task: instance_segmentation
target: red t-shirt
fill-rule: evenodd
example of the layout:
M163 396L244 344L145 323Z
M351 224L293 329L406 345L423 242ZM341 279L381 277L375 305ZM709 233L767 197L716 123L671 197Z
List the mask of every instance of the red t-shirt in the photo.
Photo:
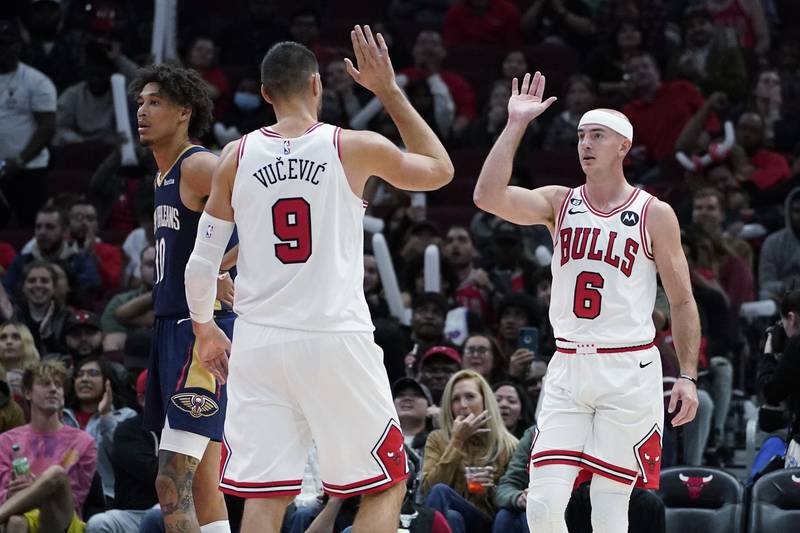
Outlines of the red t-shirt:
M119 287L121 280L123 259L120 247L102 242L95 243L95 253L98 259L98 269L101 277L103 290L115 289Z
M783 156L775 152L765 149L761 149L750 158L750 162L755 168L749 179L760 189L765 189L777 184L788 179L791 175L791 170L787 161Z
M483 13L476 13L466 2L462 0L451 6L445 17L443 32L443 38L445 46L457 45L462 43L495 45L508 49L520 46L520 15L516 6L507 0L490 0L489 5Z
M4 242L0 242L0 272L7 270L16 255L16 251L11 244Z
M634 131L634 146L644 145L647 150L648 160L657 161L675 152L675 144L685 125L704 103L704 97L693 83L686 81L670 81L662 84L651 101L640 99L633 100L624 106L623 111L632 123ZM721 128L718 118L712 114L706 123L706 130L716 132Z
M73 412L76 419L79 425L80 429L85 430L87 425L91 418L93 413L83 411L79 409L75 409Z
M461 76L454 72L446 70L441 70L437 72L447 87L456 107L456 115L465 117L471 120L475 118L477 114L477 101L475 93L470 84ZM422 69L417 67L408 67L400 71L400 73L407 76L410 82L426 79L429 73Z

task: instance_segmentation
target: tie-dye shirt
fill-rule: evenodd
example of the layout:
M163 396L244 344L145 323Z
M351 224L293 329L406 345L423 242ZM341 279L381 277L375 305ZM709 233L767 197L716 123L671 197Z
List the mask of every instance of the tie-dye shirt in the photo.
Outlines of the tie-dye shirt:
M49 467L55 464L61 465L68 473L77 511L81 509L91 486L96 467L97 454L95 441L89 434L82 430L63 425L58 431L46 433L36 431L28 424L0 434L0 502L5 501L7 489L11 478L12 444L19 444L23 455L27 457L33 475L38 476Z

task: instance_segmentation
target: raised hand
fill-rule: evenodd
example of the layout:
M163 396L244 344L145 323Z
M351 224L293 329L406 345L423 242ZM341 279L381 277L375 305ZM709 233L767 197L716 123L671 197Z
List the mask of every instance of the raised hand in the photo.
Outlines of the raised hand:
M545 76L538 71L536 71L532 79L530 73L526 73L523 79L521 88L519 88L518 78L514 78L512 82L512 94L509 100L508 109L509 122L515 121L519 122L528 123L540 115L557 100L556 97L550 97L544 101L542 99L545 86Z
M376 39L373 35L369 26L365 26L363 30L357 24L351 32L351 38L357 63L357 69L349 59L345 58L347 71L355 81L375 94L379 94L396 87L395 74L389 57L388 48L382 35L378 33Z
M490 418L487 411L485 410L477 416L471 413L466 416L459 416L454 420L451 435L452 440L461 445L474 435L491 431L488 427L485 427L486 423Z
M98 411L100 415L105 415L111 412L111 410L113 403L113 393L110 380L106 379L104 385L104 390L103 395L99 404L98 405Z

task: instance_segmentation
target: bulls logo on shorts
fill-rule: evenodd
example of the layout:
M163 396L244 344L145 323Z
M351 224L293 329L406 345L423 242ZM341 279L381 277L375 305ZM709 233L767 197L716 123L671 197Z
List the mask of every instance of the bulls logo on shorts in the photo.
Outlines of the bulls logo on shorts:
M373 450L373 454L383 466L390 479L399 479L406 475L408 471L404 446L404 441L402 433L396 422L390 421L378 445Z
M179 409L190 414L193 418L208 417L212 416L219 411L219 407L215 401L208 397L194 393L185 392L173 395L171 399L172 403Z
M660 475L661 457L662 453L661 446L661 435L658 428L655 424L648 433L634 448L636 455L636 459L639 464L645 486L654 480L658 480Z

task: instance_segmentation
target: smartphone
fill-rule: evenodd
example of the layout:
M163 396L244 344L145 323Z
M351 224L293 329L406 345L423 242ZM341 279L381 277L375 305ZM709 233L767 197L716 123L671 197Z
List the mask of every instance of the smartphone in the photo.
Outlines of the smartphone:
M535 353L538 353L539 349L539 330L535 327L520 327L518 335L518 342L517 347L526 349Z

